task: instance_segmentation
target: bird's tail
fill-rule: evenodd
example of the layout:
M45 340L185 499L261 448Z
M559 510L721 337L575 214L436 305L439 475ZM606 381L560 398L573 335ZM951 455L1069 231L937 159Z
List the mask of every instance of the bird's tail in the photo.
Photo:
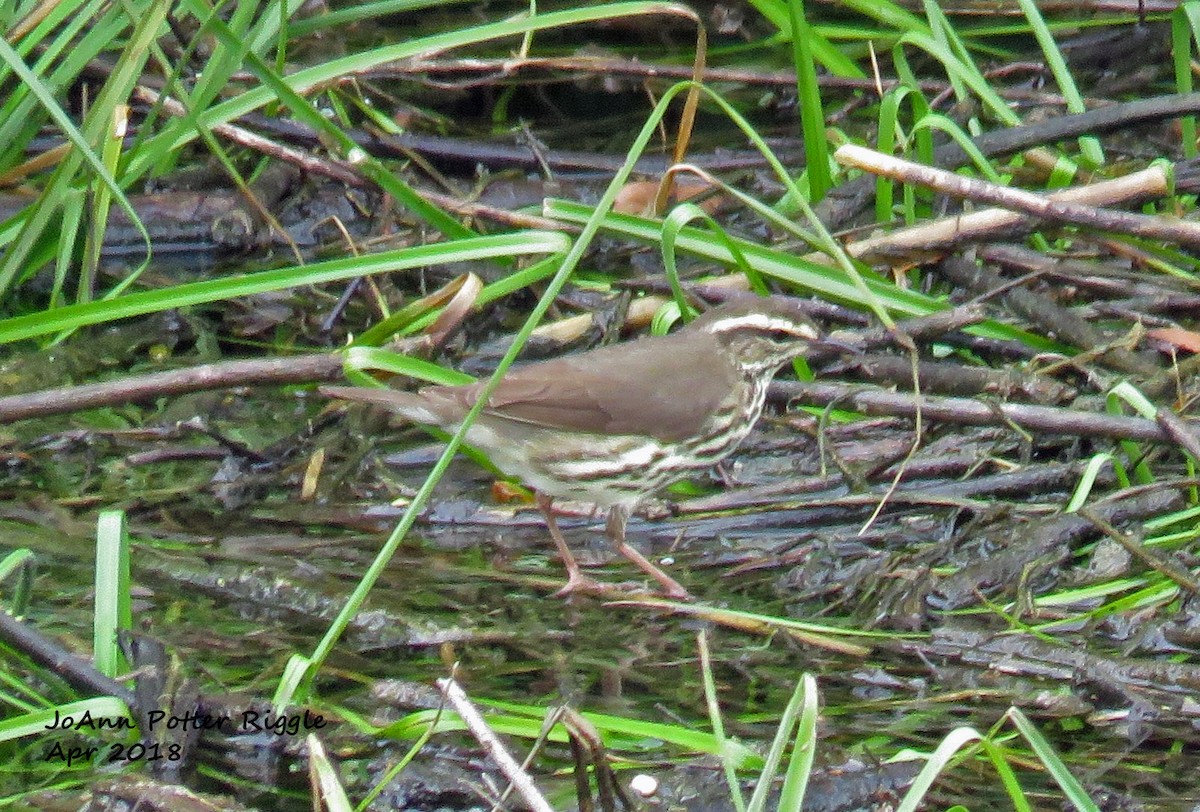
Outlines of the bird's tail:
M379 406L419 423L437 425L442 422L441 418L431 410L428 403L423 396L417 393L400 391L386 388L330 386L321 386L317 389L321 394L334 398Z

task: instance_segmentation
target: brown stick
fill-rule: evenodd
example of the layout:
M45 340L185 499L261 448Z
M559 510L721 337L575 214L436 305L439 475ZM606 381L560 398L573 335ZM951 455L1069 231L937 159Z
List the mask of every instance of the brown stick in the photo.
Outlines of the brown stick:
M1030 230L1030 219L1007 208L991 208L947 217L847 244L847 253L868 263L884 262L893 257L906 258L927 253L940 253L961 247L963 242L978 241ZM1168 193L1169 186L1165 172L1159 165L1115 179L1087 185L1074 186L1047 194L1043 199L1064 204L1110 205L1128 200L1162 196ZM940 170L928 170L946 175Z
M122 701L139 717L144 717L144 711L139 709L136 695L123 684L98 672L89 661L70 652L32 626L13 617L4 611L0 611L0 639L13 649L27 655L37 663L45 667L81 692L92 694L110 695ZM145 719L138 719L141 724Z
M536 812L554 812L547 802L525 769L512 757L499 737L490 728L484 718L470 701L467 695L453 678L437 679L437 685L446 699L457 712L470 732L484 748L527 805Z
M1200 592L1200 582L1186 569L1168 558L1145 546L1143 539L1134 534L1122 532L1094 512L1090 507L1085 506L1079 509L1079 515L1090 521L1107 536L1140 561L1194 595Z
M212 127L213 132L235 143L294 165L309 173L324 176L351 186L366 186L370 183L354 169L345 163L303 152L270 140L258 134L232 124L217 124ZM135 97L149 104L161 103L164 110L173 116L185 117L188 112L182 103L175 99L138 84L132 92Z
M1088 134L1098 134L1136 125L1200 113L1200 92L1185 94L1173 94L1111 105L1077 114L1062 116L1037 123L987 132L973 140L975 145L985 157L993 157ZM828 228L835 230L851 220L868 205L874 196L875 178L868 174L853 179L833 189L816 209L818 216ZM953 168L967 164L971 159L957 143L951 142L936 148L935 164L944 168Z
M331 352L294 357L221 362L165 372L126 377L106 382L0 397L0 424L150 399L161 396L249 385L283 385L339 380L342 374L344 357L341 353Z
M1076 394L1073 388L1051 378L1012 368L995 369L956 363L922 359L917 364L918 380L922 393L963 397L986 395L1006 400L1015 399L1049 404L1065 402ZM899 355L875 353L847 357L834 372L855 371L865 381L879 385L911 386L913 373L912 360Z
M1096 208L1002 186L909 161L847 143L837 150L834 157L841 164L860 168L870 173L924 186L945 194L995 205L1053 222L1067 223L1193 247L1200 247L1200 225L1164 216L1147 216Z
M496 84L498 78L511 78L513 74L525 70L548 70L611 77L618 76L680 80L692 79L693 71L691 65L669 65L616 57L586 56L536 57L496 59L472 58L437 60L415 59L371 68L362 75L371 78L410 78L431 75L453 75L488 74L477 78L451 82L429 82L432 86L457 89ZM705 81L762 86L781 86L794 89L796 82L795 71L759 71L705 66ZM818 85L823 88L873 91L881 87L887 91L902 84L896 79L861 78L822 75L817 77ZM923 91L938 92L947 86L946 81L925 80L918 83Z
M1064 342L1088 351L1093 351L1111 342L1093 325L1047 297L1023 287L1014 287L1001 294L1001 300L1010 311ZM1001 289L1007 282L986 264L980 265L960 256L949 256L936 265L939 274L976 297L990 296ZM1114 346L1099 354L1098 359L1109 367L1144 378L1154 375L1158 370L1154 360L1137 355L1127 349ZM994 246L981 252L988 260L997 261L1003 249ZM1024 255L1034 255L1025 249L1007 250L1006 257L1013 258L1019 250ZM1035 254L1041 263L1049 265L1053 261L1040 254Z
M839 406L874 416L894 416L915 417L919 410L923 419L962 425L999 425L1016 424L1031 431L1068 435L1165 442L1176 442L1156 421L1140 418L1024 404L990 403L964 398L933 398L840 384L796 382L777 382L771 385L771 395L782 400L799 400L808 405ZM1195 426L1195 421L1186 421L1186 425Z

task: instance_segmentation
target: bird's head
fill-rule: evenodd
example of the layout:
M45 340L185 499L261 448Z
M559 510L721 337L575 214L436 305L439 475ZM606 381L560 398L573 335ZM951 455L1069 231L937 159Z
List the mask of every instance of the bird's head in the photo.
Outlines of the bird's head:
M784 299L749 297L740 298L708 310L686 328L711 334L739 368L748 373L771 373L787 362L802 354L819 339L815 328L794 303Z

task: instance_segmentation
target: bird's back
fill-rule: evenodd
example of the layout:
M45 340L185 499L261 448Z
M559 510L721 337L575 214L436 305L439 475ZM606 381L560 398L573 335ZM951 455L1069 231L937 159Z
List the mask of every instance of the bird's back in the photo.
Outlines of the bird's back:
M486 415L552 428L606 435L642 435L671 442L683 439L722 405L738 381L733 367L714 356L715 342L694 334L685 336L678 333L669 336L645 338L511 369L492 393ZM464 411L474 404L485 384L480 383L462 387L444 386L424 387L419 394L435 412Z

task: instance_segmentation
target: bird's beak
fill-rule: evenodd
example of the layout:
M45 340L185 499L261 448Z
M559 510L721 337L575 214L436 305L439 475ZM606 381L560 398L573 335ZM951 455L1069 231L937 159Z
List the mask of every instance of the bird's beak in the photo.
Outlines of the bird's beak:
M835 339L822 339L818 338L810 342L808 349L805 354L810 358L820 358L831 357L847 353L855 355L863 354L862 346L856 346L851 343Z

